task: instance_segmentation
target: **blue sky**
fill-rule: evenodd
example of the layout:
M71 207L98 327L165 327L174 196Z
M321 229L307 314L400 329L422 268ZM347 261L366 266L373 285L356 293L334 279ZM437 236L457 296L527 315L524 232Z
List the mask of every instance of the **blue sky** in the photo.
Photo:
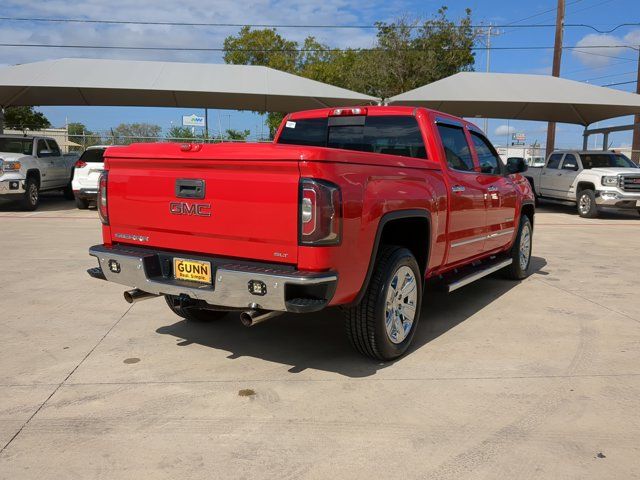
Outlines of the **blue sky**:
M237 0L161 2L154 0L88 0L81 2L57 0L30 3L19 0L2 0L0 16L203 22L282 24L371 24L376 21L389 21L400 15L430 16L442 5L447 5L451 18L460 18L467 7L472 9L473 24L504 25L533 16L516 24L554 24L556 0L510 1L483 0L447 1L372 0L365 2L349 2L345 0L330 0L299 2L279 0L246 0L240 4ZM176 27L127 25L55 24L0 21L0 43L54 43L151 46L221 46L226 36L237 32L237 28ZM192 109L105 107L42 107L43 111L55 125L78 121L93 130L107 130L122 122L146 122L159 124L165 129L180 123L182 114L203 113ZM588 54L564 50L561 76L602 85L635 80L638 52L628 49L589 49ZM222 63L221 53L105 51L0 47L0 65L4 65L64 57L115 58ZM640 2L636 0L567 0L566 24L590 24L603 31L623 23L640 23ZM551 72L552 50L491 50L491 71L542 74ZM566 27L564 45L601 45L640 44L640 26L626 26L606 35L585 27ZM290 38L300 40L310 34L334 47L364 47L372 45L374 32L370 30L330 30L282 29L281 33ZM492 39L492 47L553 45L554 28L550 27L530 28L503 27ZM519 122L491 119L487 133L496 144L504 143L511 130L527 132L527 143L536 140L544 144L546 124L538 122ZM211 131L221 128L249 129L253 134L261 132L261 118L249 112L209 110ZM560 124L557 136L557 147L580 146L582 127ZM610 136L614 146L625 146L631 143L630 133L619 133ZM479 51L476 55L476 70L485 71L486 53ZM599 125L631 123L631 117L604 122ZM635 90L635 83L611 87L629 91Z

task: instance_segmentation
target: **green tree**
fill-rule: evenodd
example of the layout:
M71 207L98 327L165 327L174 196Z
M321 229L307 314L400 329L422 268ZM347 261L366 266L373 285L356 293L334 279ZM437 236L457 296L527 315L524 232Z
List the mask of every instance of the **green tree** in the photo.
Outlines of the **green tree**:
M129 124L123 123L112 129L113 140L115 144L125 144L151 142L158 141L162 129L159 125L144 123L133 123Z
M89 146L103 144L101 135L86 128L84 124L80 122L72 122L67 125L69 140L83 146L85 148ZM71 147L72 151L75 148ZM75 147L76 150L79 147Z
M181 140L184 139L194 139L198 138L192 131L189 127L176 126L172 126L166 136L167 139L177 139Z
M458 21L447 18L447 7L441 7L433 17L425 20L402 17L391 23L376 23L377 33L374 45L370 48L338 50L321 43L311 36L307 37L302 44L286 39L273 28L253 30L249 27L243 27L237 34L225 38L225 63L266 66L345 88L362 92L383 99L432 82L461 71L472 71L475 59L472 49L476 39L471 20L471 11L467 9L464 17ZM276 112L268 112L266 123L272 136L277 129L284 115Z
M250 130L243 130L241 131L233 129L227 129L226 132L225 138L229 140L238 141L246 141L246 140L250 134Z
M4 120L5 128L23 130L27 129L34 130L38 130L51 127L51 124L43 113L35 111L33 107L25 106L20 106L18 107L7 107L4 112Z

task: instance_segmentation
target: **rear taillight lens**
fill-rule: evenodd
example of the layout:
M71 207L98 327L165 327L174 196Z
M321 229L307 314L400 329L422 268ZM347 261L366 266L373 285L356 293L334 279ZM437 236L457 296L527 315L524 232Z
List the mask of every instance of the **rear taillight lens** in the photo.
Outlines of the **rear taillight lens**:
M342 216L341 193L338 186L326 181L311 179L301 179L300 189L299 228L300 235L299 244L304 245L338 245L341 240Z
M109 224L108 209L107 200L108 171L103 171L99 178L97 200L97 207L100 219L103 224L107 225Z
M75 168L82 168L86 166L87 164L87 163L81 160L78 160L75 164Z

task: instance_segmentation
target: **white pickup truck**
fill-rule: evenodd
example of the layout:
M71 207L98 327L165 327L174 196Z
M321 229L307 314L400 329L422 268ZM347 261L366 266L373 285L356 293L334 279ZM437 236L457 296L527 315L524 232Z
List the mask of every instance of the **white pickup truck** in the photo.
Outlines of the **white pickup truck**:
M24 210L35 210L39 203L39 191L63 190L65 198L73 200L74 196L71 186L74 165L78 157L75 153L63 155L55 139L47 137L12 135L0 135L0 199L18 200Z
M554 151L548 158L544 167L529 167L525 175L531 184L537 199L547 199L575 203L580 217L595 218L598 214L599 207L610 207L622 209L633 209L640 212L640 168L623 154L605 151Z

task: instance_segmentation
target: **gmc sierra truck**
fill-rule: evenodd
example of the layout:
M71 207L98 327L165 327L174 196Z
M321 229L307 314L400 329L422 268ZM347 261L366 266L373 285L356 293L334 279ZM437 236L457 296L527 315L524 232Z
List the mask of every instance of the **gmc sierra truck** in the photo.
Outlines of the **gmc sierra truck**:
M640 211L640 170L636 164L620 153L604 151L554 151L549 156L545 165L540 168L530 168L526 175L537 198L570 203L576 205L578 214L582 217L589 218L597 217L600 207L605 207Z
M134 287L124 293L129 303L163 295L171 311L188 320L213 320L237 310L244 325L253 325L285 312L315 312L330 306L341 306L345 314L347 336L361 354L388 361L406 353L418 325L426 279L434 278L450 292L499 269L512 279L522 279L529 273L534 217L534 197L529 183L521 174L527 167L521 159L504 165L490 142L477 127L457 117L422 108L377 106L325 109L288 114L271 144L142 144L107 149L97 199L104 243L89 249L100 265L87 271L92 277Z
M24 210L36 210L39 203L39 191L62 190L66 198L73 200L73 192L71 186L74 164L78 157L74 154L63 155L55 139L47 137L12 135L0 135L0 198L18 201Z

